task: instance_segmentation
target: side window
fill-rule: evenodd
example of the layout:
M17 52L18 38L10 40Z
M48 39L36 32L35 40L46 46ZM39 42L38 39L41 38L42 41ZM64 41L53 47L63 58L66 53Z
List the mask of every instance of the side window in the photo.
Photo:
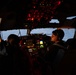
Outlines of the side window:
M65 41L70 38L73 38L75 33L75 29L71 28L72 29L65 29L67 28L63 29L65 34L63 40L65 40Z

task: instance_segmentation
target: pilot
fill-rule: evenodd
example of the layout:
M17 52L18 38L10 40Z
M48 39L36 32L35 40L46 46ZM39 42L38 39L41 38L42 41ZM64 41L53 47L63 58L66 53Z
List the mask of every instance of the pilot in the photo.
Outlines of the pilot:
M53 31L52 34L51 38L51 42L53 42L53 44L49 46L49 50L45 56L45 60L50 63L50 67L52 68L52 72L55 73L55 68L56 70L57 66L61 60L64 55L66 49L65 45L65 41L63 40L62 40L64 36L64 31L61 29L57 29Z

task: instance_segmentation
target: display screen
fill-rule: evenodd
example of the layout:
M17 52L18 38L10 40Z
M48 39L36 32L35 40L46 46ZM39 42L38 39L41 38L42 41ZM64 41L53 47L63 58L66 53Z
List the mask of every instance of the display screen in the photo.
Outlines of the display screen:
M44 44L42 40L40 42L40 48L44 48Z
M41 39L40 44L40 45L44 43L43 42Z
M40 48L44 48L44 45L42 44L41 43Z
M34 52L33 51L31 48L27 50L30 52Z

